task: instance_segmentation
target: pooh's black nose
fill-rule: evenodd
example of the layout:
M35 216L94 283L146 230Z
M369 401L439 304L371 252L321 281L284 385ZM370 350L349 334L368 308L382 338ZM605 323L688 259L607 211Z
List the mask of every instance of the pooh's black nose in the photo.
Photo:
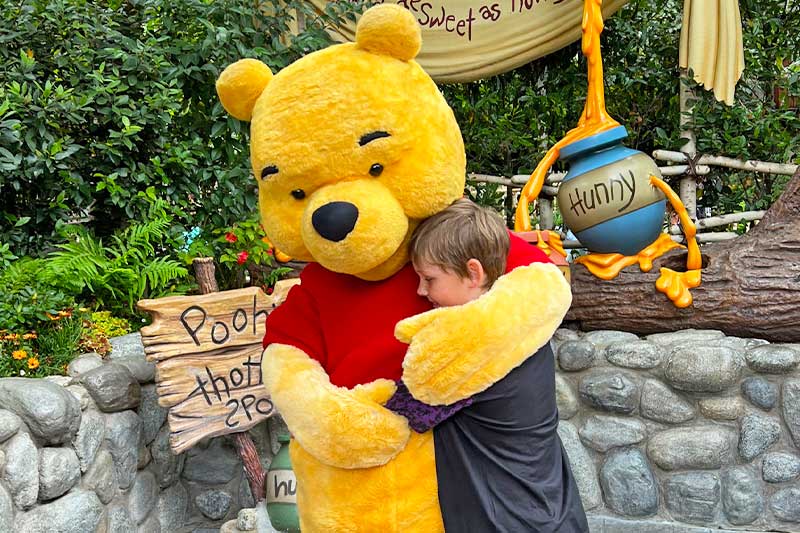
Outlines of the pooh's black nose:
M312 216L312 224L314 228L320 235L326 239L334 242L338 242L342 240L352 231L356 224L359 213L356 206L347 202L335 201L322 206L315 210Z

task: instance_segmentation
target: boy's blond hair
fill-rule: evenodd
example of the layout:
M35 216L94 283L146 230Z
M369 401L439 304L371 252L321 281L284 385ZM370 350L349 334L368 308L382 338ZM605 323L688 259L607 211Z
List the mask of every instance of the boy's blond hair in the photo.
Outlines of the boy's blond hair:
M487 276L484 288L489 288L505 271L510 242L508 232L502 219L497 213L463 198L456 201L445 209L422 222L413 233L409 245L409 252L412 263L424 262L454 273L463 278L468 277L467 261L474 258L480 262Z

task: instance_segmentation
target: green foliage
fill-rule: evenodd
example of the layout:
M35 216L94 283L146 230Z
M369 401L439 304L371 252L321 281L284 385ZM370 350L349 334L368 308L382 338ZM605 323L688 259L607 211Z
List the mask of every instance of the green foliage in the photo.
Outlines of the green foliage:
M125 335L132 331L131 323L127 320L123 318L113 316L110 311L99 311L92 313L84 322L84 328L80 340L79 347L79 351L84 352L95 352L103 356L109 354L111 350L109 338Z
M14 260L19 258L10 251L10 245L7 243L0 243L0 269L4 269L9 267Z
M792 29L800 27L800 4L793 2L787 11L785 1L773 0L765 2L742 1L745 70L736 90L736 105L729 107L717 101L699 87L695 91L701 96L695 101L694 124L697 135L697 148L700 153L720 154L745 160L751 159L777 162L800 163L800 113L797 108L800 90L800 34ZM748 172L729 172L724 174L718 169L714 169L712 174L704 178L698 200L701 205L713 207L713 214L737 211L767 209L780 195L790 177Z
M800 4L783 0L741 0L745 57L745 73L737 88L735 106L729 107L715 100L712 93L696 86L695 123L698 150L702 153L777 162L796 163L800 161L800 115L796 98L800 96L800 32ZM548 148L577 124L586 96L586 64L577 42L559 51L510 72L491 78L470 83L444 86L442 90L454 110L464 136L469 172L506 176L531 173ZM608 20L602 38L607 106L610 114L629 129L628 146L649 153L658 148L680 150L683 145L680 126L678 49L683 7L682 0L632 0ZM714 213L766 208L781 193L787 177L715 171L705 181L700 204L714 206ZM495 185L479 186L476 199L503 211L503 194L498 194Z
M37 377L64 374L70 361L77 355L80 339L83 333L83 312L66 309L39 322L37 330L26 331L22 329L16 331L0 330L0 377L20 376Z
M0 271L0 287L5 288L0 293L0 330L21 331L35 330L43 324L49 322L51 316L57 315L59 311L73 307L75 303L73 295L64 292L59 286L59 280L53 273L45 259L24 258L13 262L10 266Z
M90 323L90 329L94 332L101 334L108 338L126 335L132 331L131 325L129 321L123 318L113 316L110 311L100 311L91 313L88 320Z
M55 239L58 222L87 219L97 236L107 237L131 220L142 220L148 209L148 201L137 193L158 186L159 194L184 212L183 226L224 227L250 216L257 202L254 179L250 178L247 125L228 117L217 100L213 82L224 67L243 57L257 57L277 71L303 54L331 43L324 28L360 10L360 2L333 2L320 14L309 3L238 0L141 0L137 2L69 0L19 0L0 3L0 230L15 255L44 255ZM305 31L291 37L290 23L298 13L304 18Z
M98 305L123 316L136 316L135 303L142 298L155 298L185 292L188 288L184 280L188 274L187 269L162 246L172 222L172 215L166 211L164 201L156 200L151 205L144 222L135 223L111 236L109 245L83 228L73 229L70 242L58 246L59 250L49 254L49 267L69 290L94 299Z
M40 355L41 367L40 371L48 375L53 374L62 374L69 363L78 353L79 342L83 333L83 321L81 316L73 315L54 322L47 327L40 331L37 341L38 352Z
M194 257L210 257L215 259L216 277L220 290L235 289L250 285L262 285L271 286L292 269L288 268L275 268L274 249L267 239L257 218L249 218L235 224L228 228L218 228L208 232L198 231L196 235L190 232L189 237L190 242L180 255L186 264L191 264Z
M10 334L0 330L0 378L7 377L30 376L36 377L41 374L40 368L41 364L37 354L32 346L34 341L29 335L24 339L18 334Z

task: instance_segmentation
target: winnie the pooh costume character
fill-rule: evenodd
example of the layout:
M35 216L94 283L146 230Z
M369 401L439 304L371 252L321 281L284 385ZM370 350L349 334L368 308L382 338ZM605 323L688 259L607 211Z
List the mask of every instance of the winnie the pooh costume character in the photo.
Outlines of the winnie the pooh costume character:
M572 296L561 272L537 249L513 237L508 270L484 297L461 307L430 310L430 303L416 295L417 278L408 261L407 243L418 222L440 211L464 193L465 151L455 117L431 79L413 59L421 46L420 30L409 11L388 3L368 9L358 23L355 43L335 45L304 57L273 76L268 67L255 59L244 59L227 67L216 84L223 105L233 117L251 121L251 161L258 184L262 224L275 246L297 259L310 261L284 303L269 316L262 365L265 386L292 433L291 457L298 483L298 508L303 532L443 532L438 501L432 431L419 435L410 431L406 419L383 407L401 376L415 398L432 405L449 404L487 389L547 342L568 309Z

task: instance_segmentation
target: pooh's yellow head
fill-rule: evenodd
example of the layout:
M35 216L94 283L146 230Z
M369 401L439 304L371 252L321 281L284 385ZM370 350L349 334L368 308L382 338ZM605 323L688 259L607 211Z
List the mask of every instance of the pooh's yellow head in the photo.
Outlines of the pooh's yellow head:
M266 64L248 58L228 66L217 81L217 90L225 110L238 119L251 121L251 163L258 184L261 219L267 234L277 248L300 260L317 261L330 270L377 281L393 274L407 262L407 241L418 222L438 212L462 195L465 176L465 156L462 138L452 112L431 79L413 59L421 48L420 29L410 12L396 5L386 3L367 10L358 23L355 43L335 45L302 58L273 76Z

